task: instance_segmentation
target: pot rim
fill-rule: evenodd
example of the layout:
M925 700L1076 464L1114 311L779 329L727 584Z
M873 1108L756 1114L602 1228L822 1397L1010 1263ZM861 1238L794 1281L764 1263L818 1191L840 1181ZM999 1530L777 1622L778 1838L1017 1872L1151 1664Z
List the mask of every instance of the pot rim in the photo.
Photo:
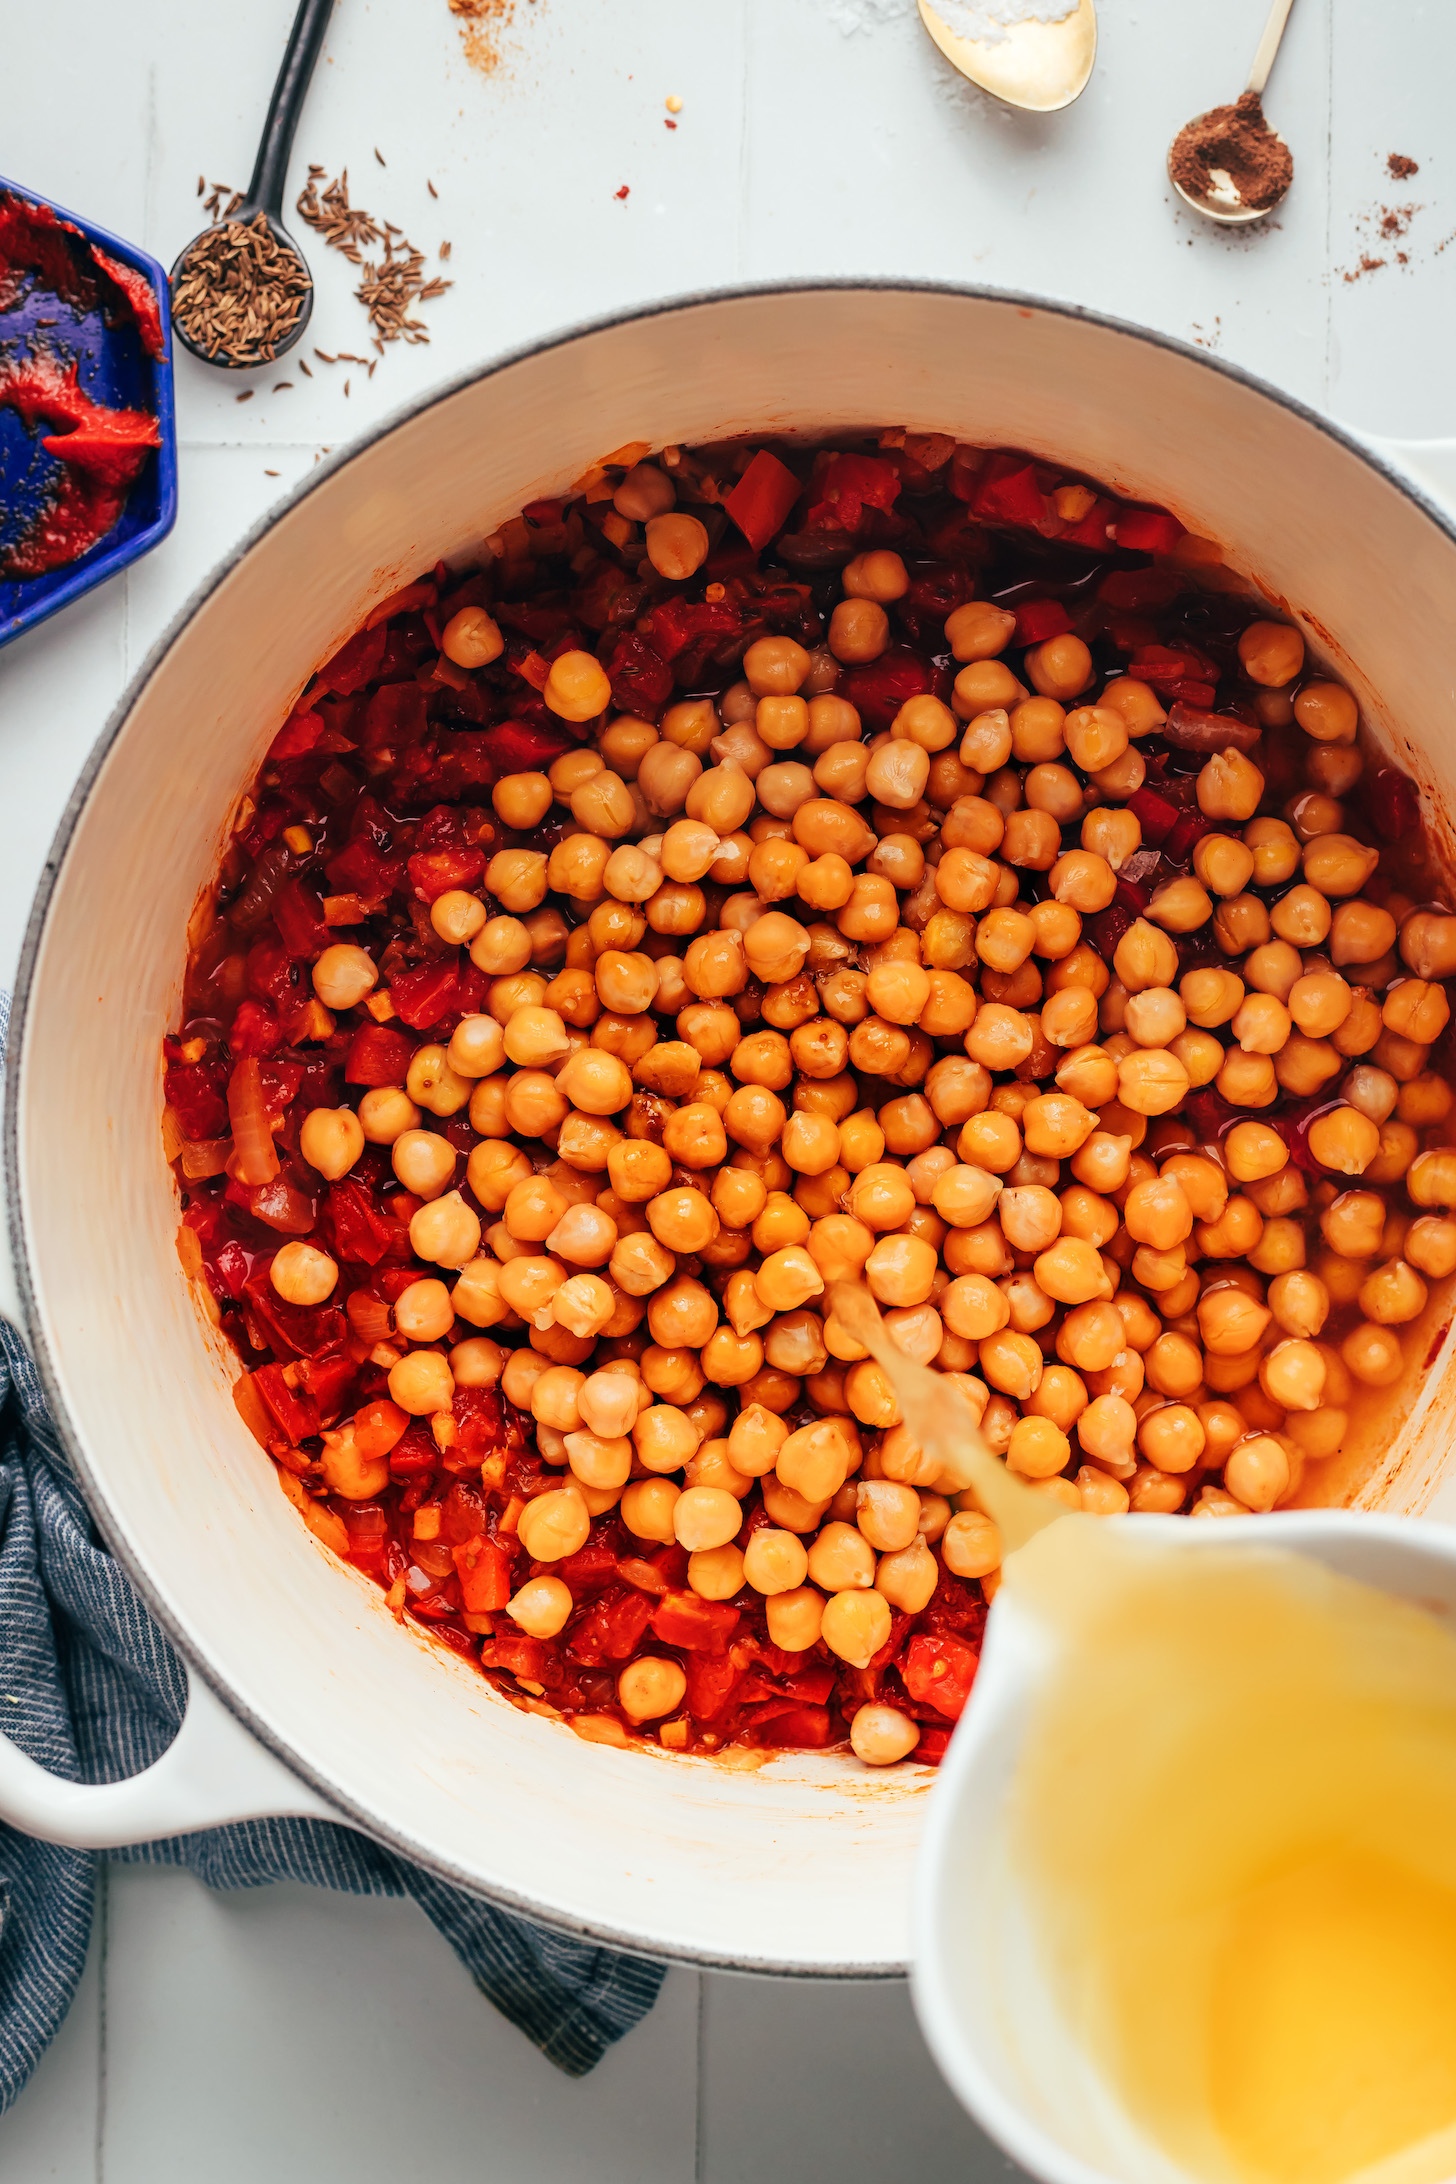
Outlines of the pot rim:
M1157 347L1234 382L1311 426L1384 477L1456 544L1456 521L1377 451L1299 398L1244 368L1172 336L1088 306L1028 291L949 281L842 276L788 278L697 289L569 323L449 376L404 403L318 464L251 525L186 598L135 670L88 755L56 829L29 914L16 975L4 1072L3 1146L6 1234L34 1359L57 1435L103 1537L186 1666L260 1743L373 1839L465 1891L556 1932L651 1959L784 1977L869 1979L903 1976L908 1965L768 1961L751 1955L707 1954L688 1945L652 1945L605 1922L577 1919L505 1887L485 1886L477 1875L426 1849L401 1830L384 1824L260 1719L235 1695L192 1631L133 1555L127 1523L94 1470L65 1406L32 1282L19 1186L19 1070L42 936L62 864L98 774L159 665L206 601L272 528L323 484L405 424L468 387L536 357L613 328L700 308L767 297L841 293L944 295L1077 321Z

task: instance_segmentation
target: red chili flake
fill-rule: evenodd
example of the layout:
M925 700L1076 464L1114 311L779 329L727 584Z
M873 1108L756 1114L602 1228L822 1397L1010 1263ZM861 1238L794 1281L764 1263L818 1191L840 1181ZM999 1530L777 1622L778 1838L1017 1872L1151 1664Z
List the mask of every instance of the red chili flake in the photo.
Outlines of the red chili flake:
M620 201L624 201L629 195L629 186L624 184L614 193L615 198Z

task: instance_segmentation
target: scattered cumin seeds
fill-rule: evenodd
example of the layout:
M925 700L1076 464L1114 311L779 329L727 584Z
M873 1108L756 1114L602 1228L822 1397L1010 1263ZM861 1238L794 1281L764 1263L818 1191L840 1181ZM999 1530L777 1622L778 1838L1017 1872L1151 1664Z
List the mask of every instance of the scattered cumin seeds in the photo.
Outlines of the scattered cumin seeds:
M343 395L348 398L350 391L350 381L346 379L343 386Z
M237 394L235 399L238 403L242 403L252 399L255 391L254 389L250 388Z
M264 475L270 477L278 477L281 473L275 469L265 469Z
M172 281L172 314L187 339L210 358L224 357L235 363L269 362L297 324L310 289L307 270L297 252L276 237L261 211L248 222L222 216L188 248Z
M451 255L452 245L450 241L446 240L441 243L438 250L438 256L441 261L448 261Z
M305 377L310 378L313 376L311 368L301 356L298 360L298 367Z
M381 167L385 167L387 163L376 145L374 148L374 155Z
M291 391L293 382L281 382L275 384L272 391L276 392L281 391Z
M412 310L416 302L433 299L453 284L424 278L424 256L393 222L378 220L349 202L347 169L321 189L322 167L310 166L308 182L296 205L300 216L362 271L363 276L355 296L365 307L377 348L396 339L418 344L429 340L428 326ZM383 243L382 256L366 262L362 248L369 243ZM349 359L341 352L344 361L368 362L363 358Z
M427 188L432 198L437 199L439 194L432 181L427 178Z

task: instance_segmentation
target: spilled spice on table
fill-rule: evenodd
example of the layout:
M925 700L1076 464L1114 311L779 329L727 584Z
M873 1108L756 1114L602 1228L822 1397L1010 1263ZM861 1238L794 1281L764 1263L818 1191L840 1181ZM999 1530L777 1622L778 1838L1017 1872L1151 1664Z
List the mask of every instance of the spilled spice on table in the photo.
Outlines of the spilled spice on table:
M468 63L484 76L496 75L504 66L510 42L509 35L516 24L518 0L449 0L450 11L458 20L462 47ZM534 6L537 0L526 0L527 5Z

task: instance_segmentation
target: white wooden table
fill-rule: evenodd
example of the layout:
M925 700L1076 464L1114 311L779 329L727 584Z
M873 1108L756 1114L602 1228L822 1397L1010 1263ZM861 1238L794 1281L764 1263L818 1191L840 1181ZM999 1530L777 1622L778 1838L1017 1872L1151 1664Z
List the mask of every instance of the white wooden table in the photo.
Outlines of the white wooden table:
M744 279L868 273L950 278L1068 296L1204 344L1370 432L1425 438L1452 431L1456 186L1446 145L1456 14L1440 0L1406 0L1395 21L1375 0L1299 0L1267 105L1297 154L1296 190L1266 228L1228 237L1173 206L1162 155L1177 125L1240 87L1265 0L1105 0L1099 71L1076 109L1044 121L997 111L947 70L902 0L517 0L502 68L488 79L466 66L445 0L341 0L298 143L294 194L310 161L349 170L355 198L433 252L449 238L452 291L428 308L432 344L391 349L376 371L274 366L239 406L240 379L179 361L182 515L171 540L130 574L0 654L0 982L8 982L48 841L82 759L129 675L209 566L316 458L445 375L545 330L643 299ZM1007 2166L951 2104L919 2040L903 1987L819 1987L671 1972L656 2012L583 2084L567 2084L479 1998L449 1951L412 1907L335 1898L292 1887L220 1897L175 1872L112 1868L81 1995L60 2039L0 2131L0 2184L384 2183L411 2171L557 2184L720 2184L834 2175L837 2184L991 2178ZM63 35L49 10L12 10L6 29L4 160L8 173L170 258L201 222L196 177L243 184L294 0L71 1ZM326 351L367 349L350 267L305 236L319 289L312 334ZM1402 236L1380 237L1382 211L1414 206ZM1391 180L1389 153L1419 161L1415 179Z

